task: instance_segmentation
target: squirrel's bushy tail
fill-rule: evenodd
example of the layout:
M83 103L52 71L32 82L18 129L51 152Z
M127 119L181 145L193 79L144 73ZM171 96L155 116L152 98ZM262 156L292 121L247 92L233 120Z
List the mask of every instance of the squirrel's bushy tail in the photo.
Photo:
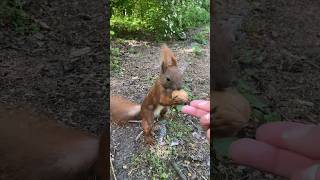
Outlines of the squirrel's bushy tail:
M106 128L103 128L100 135L99 146L99 151L98 155L97 160L95 163L94 168L95 177L99 177L99 179L103 180L107 180L107 158L107 132Z
M110 99L110 114L111 122L115 123L119 125L123 125L129 121L130 120L140 120L141 118L140 116L141 106L140 104L134 103L120 96L111 96Z

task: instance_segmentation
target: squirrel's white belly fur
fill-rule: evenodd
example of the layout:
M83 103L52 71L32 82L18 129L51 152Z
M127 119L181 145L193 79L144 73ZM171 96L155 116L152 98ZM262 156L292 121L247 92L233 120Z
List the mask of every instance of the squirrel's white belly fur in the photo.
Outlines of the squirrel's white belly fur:
M159 117L161 111L164 107L165 106L159 105L158 105L154 111L154 117Z

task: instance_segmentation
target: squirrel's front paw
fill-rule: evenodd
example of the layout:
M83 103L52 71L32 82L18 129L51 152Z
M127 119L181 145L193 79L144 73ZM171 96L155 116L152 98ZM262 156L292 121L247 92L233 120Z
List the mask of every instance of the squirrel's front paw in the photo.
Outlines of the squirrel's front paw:
M155 141L153 137L149 136L145 136L144 138L145 144L150 145L154 145L155 143Z

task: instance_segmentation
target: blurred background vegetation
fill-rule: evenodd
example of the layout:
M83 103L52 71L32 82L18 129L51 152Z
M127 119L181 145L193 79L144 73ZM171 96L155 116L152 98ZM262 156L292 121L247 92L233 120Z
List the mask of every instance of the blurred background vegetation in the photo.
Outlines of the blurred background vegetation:
M0 0L0 29L5 29L9 28L20 34L25 35L35 32L39 31L39 26L32 19L29 14L27 14L25 10L24 5L25 2L22 0Z
M182 39L186 38L186 31L190 28L208 24L210 19L209 13L210 1L208 0L110 0L110 6L111 14L110 25L111 29L110 33L111 37L124 37L148 39L160 40L172 38L177 39Z

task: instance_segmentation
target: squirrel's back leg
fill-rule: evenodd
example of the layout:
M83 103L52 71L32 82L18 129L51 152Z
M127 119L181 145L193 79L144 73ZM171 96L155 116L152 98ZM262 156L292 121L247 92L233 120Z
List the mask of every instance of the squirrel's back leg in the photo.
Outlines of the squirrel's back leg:
M154 139L152 135L153 122L154 118L153 112L149 110L145 110L141 112L142 121L142 126L144 133L144 139L145 143L149 145L153 145L155 143Z

